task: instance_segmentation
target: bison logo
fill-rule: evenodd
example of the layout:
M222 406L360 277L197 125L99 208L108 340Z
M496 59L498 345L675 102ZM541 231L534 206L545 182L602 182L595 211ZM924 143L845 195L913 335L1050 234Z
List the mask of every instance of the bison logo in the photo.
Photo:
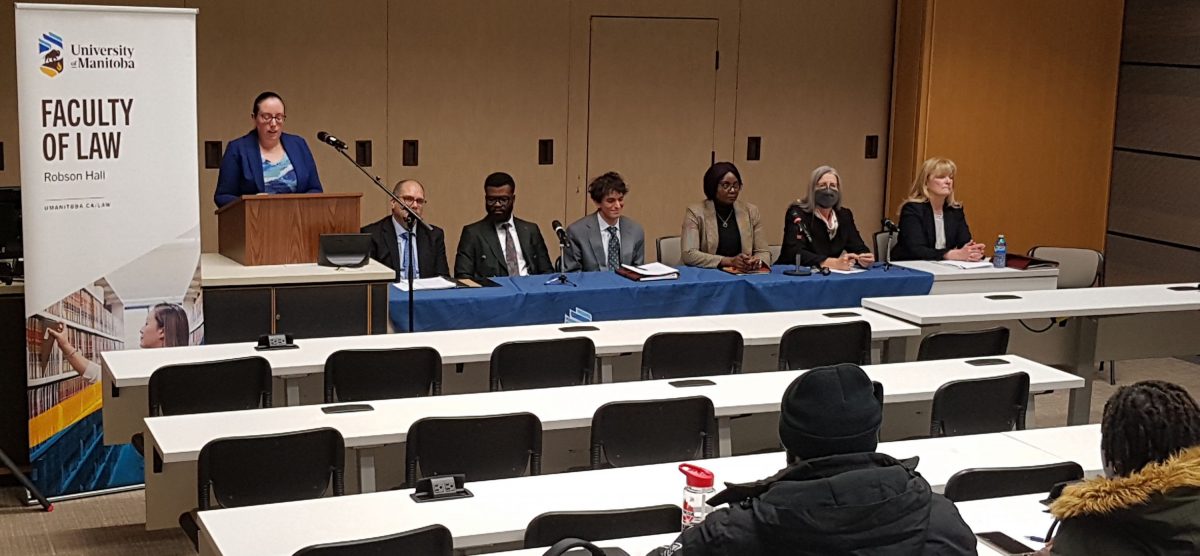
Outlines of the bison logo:
M49 77L54 77L61 73L64 69L64 64L61 51L63 48L63 39L56 34L47 32L42 35L38 42L39 54L42 58L42 64L39 69Z

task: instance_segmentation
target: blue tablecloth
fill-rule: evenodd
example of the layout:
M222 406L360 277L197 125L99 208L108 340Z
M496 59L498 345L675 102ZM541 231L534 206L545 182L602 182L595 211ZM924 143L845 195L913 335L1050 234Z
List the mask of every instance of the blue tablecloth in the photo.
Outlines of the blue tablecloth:
M934 281L931 274L896 266L885 272L880 266L857 274L798 277L785 276L782 272L793 267L779 265L769 274L737 276L713 269L681 268L678 281L634 282L609 272L572 273L567 276L576 286L546 283L550 276L535 276L493 279L500 287L415 292L415 329L424 331L555 323L561 323L569 310L579 308L591 313L595 321L848 307L858 307L863 297L872 297L928 294ZM395 330L408 330L407 292L389 286L389 312Z

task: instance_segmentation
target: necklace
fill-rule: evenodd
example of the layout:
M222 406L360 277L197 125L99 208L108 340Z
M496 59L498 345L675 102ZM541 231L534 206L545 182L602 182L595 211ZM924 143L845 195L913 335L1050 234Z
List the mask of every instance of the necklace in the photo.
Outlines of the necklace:
M732 219L734 213L733 210L730 210L727 216L723 217L718 213L717 214L718 218L721 220L721 224L723 228L728 228L729 221Z

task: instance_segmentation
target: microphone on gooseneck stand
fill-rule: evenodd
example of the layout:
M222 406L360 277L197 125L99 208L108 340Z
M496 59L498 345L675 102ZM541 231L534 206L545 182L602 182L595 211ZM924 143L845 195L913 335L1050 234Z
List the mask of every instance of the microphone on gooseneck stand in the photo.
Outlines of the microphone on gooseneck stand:
M552 220L552 227L558 238L560 243L565 245L567 243L566 232L560 221L556 220Z
M566 275L565 270L565 252L569 245L566 232L560 221L554 219L551 223L553 229L559 241L560 249L559 265L558 270L559 274L555 277L546 282L547 285L555 283L566 285L577 286L576 284L572 283Z
M891 250L895 235L899 232L899 228L897 224L888 218L884 218L881 223L882 227L887 234L887 242L882 254L884 272L889 271L892 266L890 260Z
M808 231L803 222L803 214L798 207L793 206L789 210L788 217L796 228L795 239L799 241L807 240L811 242L811 236ZM797 252L796 259L796 268L784 271L783 274L790 276L808 276L812 273L811 269L804 267L800 264L801 260L801 255Z
M344 150L348 148L348 146L345 142L330 134L324 131L319 131L317 135L318 140L340 150Z

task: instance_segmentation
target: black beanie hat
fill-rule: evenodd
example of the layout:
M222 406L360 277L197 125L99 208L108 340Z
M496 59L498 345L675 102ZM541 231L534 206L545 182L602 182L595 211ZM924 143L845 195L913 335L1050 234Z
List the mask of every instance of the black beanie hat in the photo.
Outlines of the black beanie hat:
M779 426L780 439L788 454L789 460L814 458L833 455L876 451L878 434L882 419L882 387L873 382L859 366L852 364L840 364L835 366L819 367L800 375L787 388L782 399Z

